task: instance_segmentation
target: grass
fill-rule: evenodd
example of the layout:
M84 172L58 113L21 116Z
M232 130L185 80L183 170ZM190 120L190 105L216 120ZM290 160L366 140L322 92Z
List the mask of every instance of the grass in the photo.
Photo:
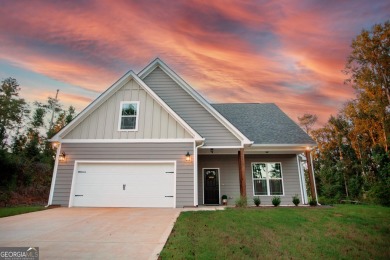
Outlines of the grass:
M19 206L17 207L5 207L0 208L0 218L5 217L22 214L37 211L43 210L46 208L42 206Z
M181 213L165 246L160 255L161 259L292 259L390 259L390 208L362 205L338 205L334 207L294 207L230 209L223 211L208 211L186 212Z

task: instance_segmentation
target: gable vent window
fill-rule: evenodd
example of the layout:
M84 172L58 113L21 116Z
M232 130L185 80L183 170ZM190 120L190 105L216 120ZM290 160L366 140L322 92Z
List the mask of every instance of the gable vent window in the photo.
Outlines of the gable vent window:
M136 131L138 126L139 103L140 102L130 102L124 101L120 103L120 111L119 126L119 130L126 131Z

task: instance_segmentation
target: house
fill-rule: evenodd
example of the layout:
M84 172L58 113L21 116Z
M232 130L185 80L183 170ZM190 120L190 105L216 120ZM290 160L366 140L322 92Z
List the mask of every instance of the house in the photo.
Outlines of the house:
M226 194L231 205L241 195L247 197L249 203L253 203L253 196L260 196L263 205L271 204L272 196L281 196L282 205L292 205L292 197L297 193L303 202L307 203L305 180L299 155L308 147L314 147L316 143L274 104L210 104L161 60L157 59L137 74L130 70L82 111L76 118L53 137L51 141L58 145L48 205L59 205L73 207L178 207L221 204L221 196Z

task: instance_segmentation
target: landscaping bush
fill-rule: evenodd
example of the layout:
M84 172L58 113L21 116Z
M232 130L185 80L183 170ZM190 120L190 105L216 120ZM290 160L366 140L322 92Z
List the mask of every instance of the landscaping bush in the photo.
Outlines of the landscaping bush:
M298 205L300 202L300 198L299 200L297 193L296 195L292 197L292 201L295 206L299 206Z
M261 203L260 197L254 197L253 200L254 204L258 207Z
M317 206L317 201L314 199L310 198L309 203L310 206Z
M240 196L240 198L236 199L235 203L236 207L238 207L242 208L247 207L247 201L246 197Z
M276 196L272 198L272 203L275 207L279 206L281 202L281 198L278 196Z

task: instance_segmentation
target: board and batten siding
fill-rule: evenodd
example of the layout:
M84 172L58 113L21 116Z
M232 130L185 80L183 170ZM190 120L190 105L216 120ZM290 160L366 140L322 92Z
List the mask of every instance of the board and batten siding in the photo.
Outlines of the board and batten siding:
M193 137L160 105L160 104L132 79L131 79L107 100L94 110L91 114L63 138L65 139L185 139ZM139 101L138 131L118 131L118 126L120 111L120 101Z
M187 143L97 143L62 143L61 152L66 152L66 162L59 162L53 196L52 204L57 205L68 206L73 174L74 170L75 160L102 161L176 161L176 207L190 206L194 205L194 169L193 162L185 162L185 155L188 151L192 154L194 147L194 143L191 142Z
M240 146L241 142L223 125L211 114L169 76L160 68L158 67L142 80L166 103L184 120L198 133L205 139L205 146Z
M301 193L298 168L296 154L290 155L246 155L245 158L246 184L248 205L254 205L253 198L252 170L251 165L254 162L280 162L282 166L282 170L284 190L284 195L280 195L281 199L281 205L293 205L292 198L296 193L301 199ZM198 180L198 196L199 204L203 204L203 168L220 168L220 192L221 196L225 194L233 199L228 199L228 205L234 205L235 201L240 195L238 168L238 155L199 155ZM272 205L272 200L273 196L259 196L261 200L261 205Z

